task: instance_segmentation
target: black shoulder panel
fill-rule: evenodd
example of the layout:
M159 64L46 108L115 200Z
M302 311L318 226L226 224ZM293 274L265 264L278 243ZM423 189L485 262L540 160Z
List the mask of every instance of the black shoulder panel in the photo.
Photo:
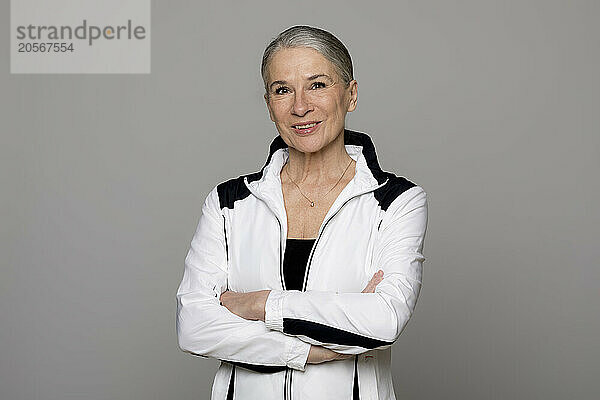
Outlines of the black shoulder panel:
M234 178L230 179L217 185L217 190L219 198L220 208L222 209L226 207L232 209L233 209L235 201L243 199L249 196L250 192L244 182L244 175Z
M395 174L389 172L385 172L389 178L389 182L382 187L374 191L374 196L379 203L383 211L387 211L388 208L393 201L403 193L407 190L417 185L403 177L396 176Z
M219 184L217 188L221 209L226 207L232 209L234 208L234 202L237 200L241 200L247 197L251 194L244 182L244 178L247 178L248 182L252 182L258 180L262 177L265 168L269 163L274 153L279 149L288 147L280 136L276 136L272 141L269 147L269 152L265 163L260 171L255 172L240 176L226 181Z

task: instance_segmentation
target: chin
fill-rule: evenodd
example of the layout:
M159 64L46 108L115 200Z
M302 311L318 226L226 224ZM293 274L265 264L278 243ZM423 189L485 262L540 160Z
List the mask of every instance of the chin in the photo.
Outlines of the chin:
M320 150L324 147L323 137L319 135L312 136L302 137L295 136L291 141L295 149L304 152L309 153L316 152Z

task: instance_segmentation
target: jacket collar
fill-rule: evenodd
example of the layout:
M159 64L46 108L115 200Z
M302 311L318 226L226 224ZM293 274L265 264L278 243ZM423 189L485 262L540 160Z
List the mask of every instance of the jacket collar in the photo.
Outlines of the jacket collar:
M388 174L381 170L372 140L368 134L344 129L344 143L346 150L350 157L356 161L355 175L352 180L357 191L365 190L372 186L376 187L383 183L387 179ZM259 192L272 189L272 185L281 186L280 173L289 156L289 147L278 134L271 142L267 159L261 170L255 173L247 175L246 179L249 186Z
M348 199L361 193L367 193L384 185L388 180L390 174L381 170L376 154L374 144L368 134L344 129L344 145L349 156L356 161L355 174L353 178L340 194L332 206L328 215L332 213ZM285 211L281 184L280 173L289 156L289 147L278 134L271 142L267 159L260 171L245 176L244 181L250 192L265 202L278 216L285 218Z

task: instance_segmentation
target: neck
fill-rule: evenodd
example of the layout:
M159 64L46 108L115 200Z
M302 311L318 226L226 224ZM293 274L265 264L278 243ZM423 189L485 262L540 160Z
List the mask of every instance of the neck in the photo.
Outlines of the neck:
M353 160L348 154L344 145L344 134L339 134L336 139L316 152L310 153L302 152L292 147L289 147L289 157L287 163L283 168L288 170L286 172L296 183L303 183L306 185L319 185L338 180L346 168ZM350 166L345 173L346 178L354 176L354 169Z

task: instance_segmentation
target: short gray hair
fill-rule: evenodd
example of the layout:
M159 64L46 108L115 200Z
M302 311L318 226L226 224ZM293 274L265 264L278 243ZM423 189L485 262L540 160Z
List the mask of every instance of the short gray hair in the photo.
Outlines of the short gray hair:
M265 91L268 96L267 79L267 69L275 53L282 48L289 48L302 47L311 48L317 51L322 55L336 67L337 71L344 83L348 86L353 79L353 69L351 57L347 49L339 39L329 32L319 28L302 25L297 25L289 28L280 33L266 48L263 55L261 69L261 73L265 87Z

